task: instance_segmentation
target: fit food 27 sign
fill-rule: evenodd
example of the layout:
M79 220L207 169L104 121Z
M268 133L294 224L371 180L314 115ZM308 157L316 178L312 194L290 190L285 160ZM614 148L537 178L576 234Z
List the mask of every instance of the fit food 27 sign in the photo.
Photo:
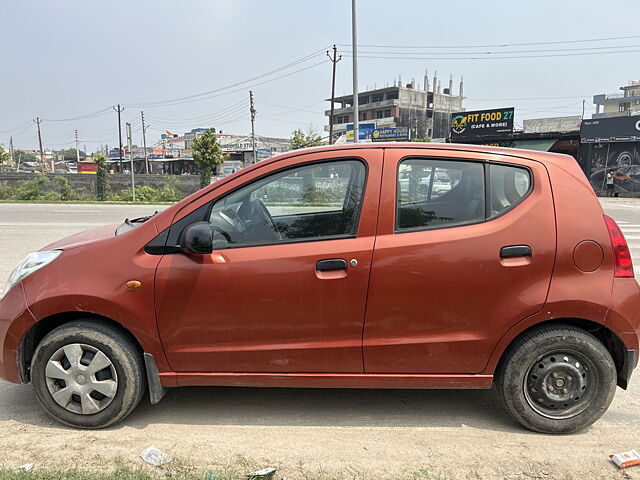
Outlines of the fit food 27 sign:
M454 113L451 116L451 140L473 137L497 137L514 132L513 131L514 107L506 108Z

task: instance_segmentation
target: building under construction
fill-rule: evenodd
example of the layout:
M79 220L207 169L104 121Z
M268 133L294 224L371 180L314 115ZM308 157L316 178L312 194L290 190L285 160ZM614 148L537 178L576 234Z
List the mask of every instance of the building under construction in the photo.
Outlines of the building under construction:
M453 76L449 77L448 87L442 88L436 72L431 81L425 71L422 87L413 80L403 86L401 78L394 80L393 85L382 88L377 88L359 93L359 123L375 124L375 128L392 127L409 127L411 138L448 138L450 129L450 116L452 112L463 111L464 87L462 77L460 80L458 94L454 94L453 85ZM348 129L348 125L353 123L353 94L334 98L333 119L329 108L325 114L333 124L334 140L345 134ZM324 129L329 132L329 124Z

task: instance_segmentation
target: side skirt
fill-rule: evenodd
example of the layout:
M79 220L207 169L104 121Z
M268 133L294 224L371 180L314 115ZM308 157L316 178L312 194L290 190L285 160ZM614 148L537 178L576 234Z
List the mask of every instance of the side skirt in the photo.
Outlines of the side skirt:
M193 372L181 373L170 372L160 374L160 383L166 387L191 386L226 386L261 387L318 388L364 388L397 389L488 389L492 387L493 375L468 375L464 374L456 375L430 374L354 374L282 373L197 373Z

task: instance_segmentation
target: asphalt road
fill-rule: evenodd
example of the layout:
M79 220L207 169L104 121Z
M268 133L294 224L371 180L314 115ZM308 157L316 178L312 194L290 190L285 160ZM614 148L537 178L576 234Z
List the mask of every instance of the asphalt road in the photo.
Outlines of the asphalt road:
M640 374L628 391L618 389L614 403L602 419L585 432L566 436L536 435L520 428L496 405L488 391L321 390L301 389L187 388L171 390L159 405L152 407L145 401L128 419L111 429L87 432L62 427L52 422L37 404L30 385L15 385L0 381L0 465L14 468L28 462L36 465L99 468L112 464L117 457L137 464L139 452L153 443L185 464L199 469L248 471L265 466L277 466L279 476L289 478L566 478L623 478L609 462L606 455L640 447ZM77 205L0 205L0 283L24 255L59 238L92 227L152 213L157 209L151 206ZM628 239L640 279L640 200L604 199L605 211L619 222ZM628 470L625 478L640 478L640 468Z

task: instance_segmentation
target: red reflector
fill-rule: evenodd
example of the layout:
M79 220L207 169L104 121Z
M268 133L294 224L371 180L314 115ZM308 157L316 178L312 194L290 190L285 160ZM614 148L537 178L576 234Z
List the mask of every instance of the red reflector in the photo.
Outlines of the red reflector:
M604 219L608 230L612 246L614 257L614 277L629 278L634 277L634 271L630 252L625 237L615 221L610 217L604 214Z

